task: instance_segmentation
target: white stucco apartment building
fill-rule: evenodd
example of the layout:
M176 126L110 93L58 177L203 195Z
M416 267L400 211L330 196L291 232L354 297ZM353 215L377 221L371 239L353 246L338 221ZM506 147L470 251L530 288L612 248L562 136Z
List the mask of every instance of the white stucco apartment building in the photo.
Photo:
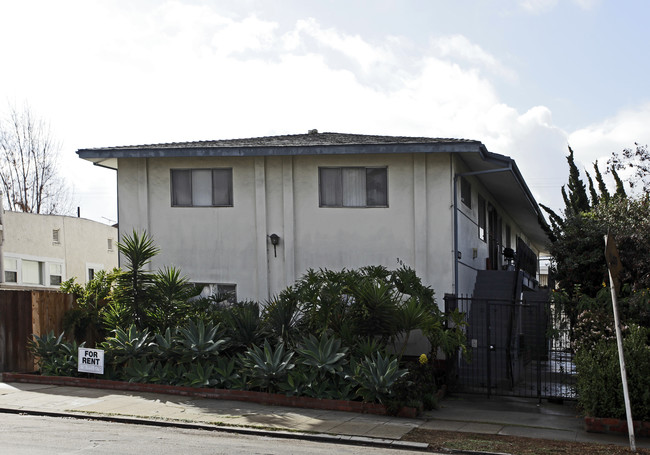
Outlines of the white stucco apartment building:
M2 214L2 279L0 285L7 288L18 287L31 287L58 288L61 282L76 276L78 283L85 284L98 270L110 270L118 266L117 239L117 228L101 223L77 217L54 215L46 215L7 211Z
M117 171L120 236L146 229L162 252L150 264L153 271L164 265L176 265L194 282L236 288L237 298L264 301L292 283L310 268L353 268L368 265L383 265L393 269L401 263L412 266L439 297L446 293L471 294L478 269L502 269L504 248L526 248L535 255L545 250L547 238L542 227L543 217L513 159L489 152L481 142L468 140L319 133L313 130L307 134L241 139L85 149L76 151L80 157Z

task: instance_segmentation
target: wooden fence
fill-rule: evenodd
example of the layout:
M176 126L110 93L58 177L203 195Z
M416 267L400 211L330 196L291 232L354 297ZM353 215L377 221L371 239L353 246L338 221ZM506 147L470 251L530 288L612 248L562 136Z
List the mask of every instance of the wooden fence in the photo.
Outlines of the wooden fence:
M32 372L36 370L33 356L27 351L27 341L35 334L41 336L52 330L57 334L63 331L62 323L65 312L73 307L74 296L55 291L35 290L14 290L0 289L0 372Z

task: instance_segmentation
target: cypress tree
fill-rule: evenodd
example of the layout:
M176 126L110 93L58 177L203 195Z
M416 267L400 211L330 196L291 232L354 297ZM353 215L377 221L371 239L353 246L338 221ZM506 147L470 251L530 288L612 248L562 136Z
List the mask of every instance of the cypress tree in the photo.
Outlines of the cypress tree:
M591 205L592 207L597 205L599 201L599 197L594 187L593 181L590 175L587 171L585 171L588 181L589 189L591 200Z
M590 210L590 206L585 184L581 179L579 171L575 164L574 159L573 151L569 145L569 154L567 158L570 170L569 174L568 191L568 198L570 203L570 207L567 207L571 212L576 213L584 212Z
M609 201L610 197L610 193L609 193L598 166L598 162L597 160L594 164L595 175L598 186L600 193L600 198L604 200L605 202Z
M615 196L626 198L627 196L623 183L619 176L614 167L611 168L613 176L616 182L616 189Z

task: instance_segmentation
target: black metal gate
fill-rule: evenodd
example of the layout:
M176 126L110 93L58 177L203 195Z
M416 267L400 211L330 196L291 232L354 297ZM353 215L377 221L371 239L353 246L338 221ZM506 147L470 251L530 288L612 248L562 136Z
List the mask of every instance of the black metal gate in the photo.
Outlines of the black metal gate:
M448 309L457 308L466 315L468 356L457 358L456 386L464 392L526 397L560 399L575 399L575 369L570 343L568 321L560 314L556 314L552 305L547 301L480 299L448 296L445 300Z

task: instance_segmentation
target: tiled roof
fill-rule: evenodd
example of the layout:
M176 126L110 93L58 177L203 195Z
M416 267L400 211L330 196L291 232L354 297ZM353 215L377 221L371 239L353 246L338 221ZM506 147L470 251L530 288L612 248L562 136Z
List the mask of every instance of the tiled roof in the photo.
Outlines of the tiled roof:
M353 134L325 132L320 133L314 131L306 134L285 135L237 139L166 143L158 144L107 147L88 149L84 150L131 150L211 148L283 147L337 146L352 145L425 144L478 143L478 141L462 139L418 137L398 136L388 136Z

